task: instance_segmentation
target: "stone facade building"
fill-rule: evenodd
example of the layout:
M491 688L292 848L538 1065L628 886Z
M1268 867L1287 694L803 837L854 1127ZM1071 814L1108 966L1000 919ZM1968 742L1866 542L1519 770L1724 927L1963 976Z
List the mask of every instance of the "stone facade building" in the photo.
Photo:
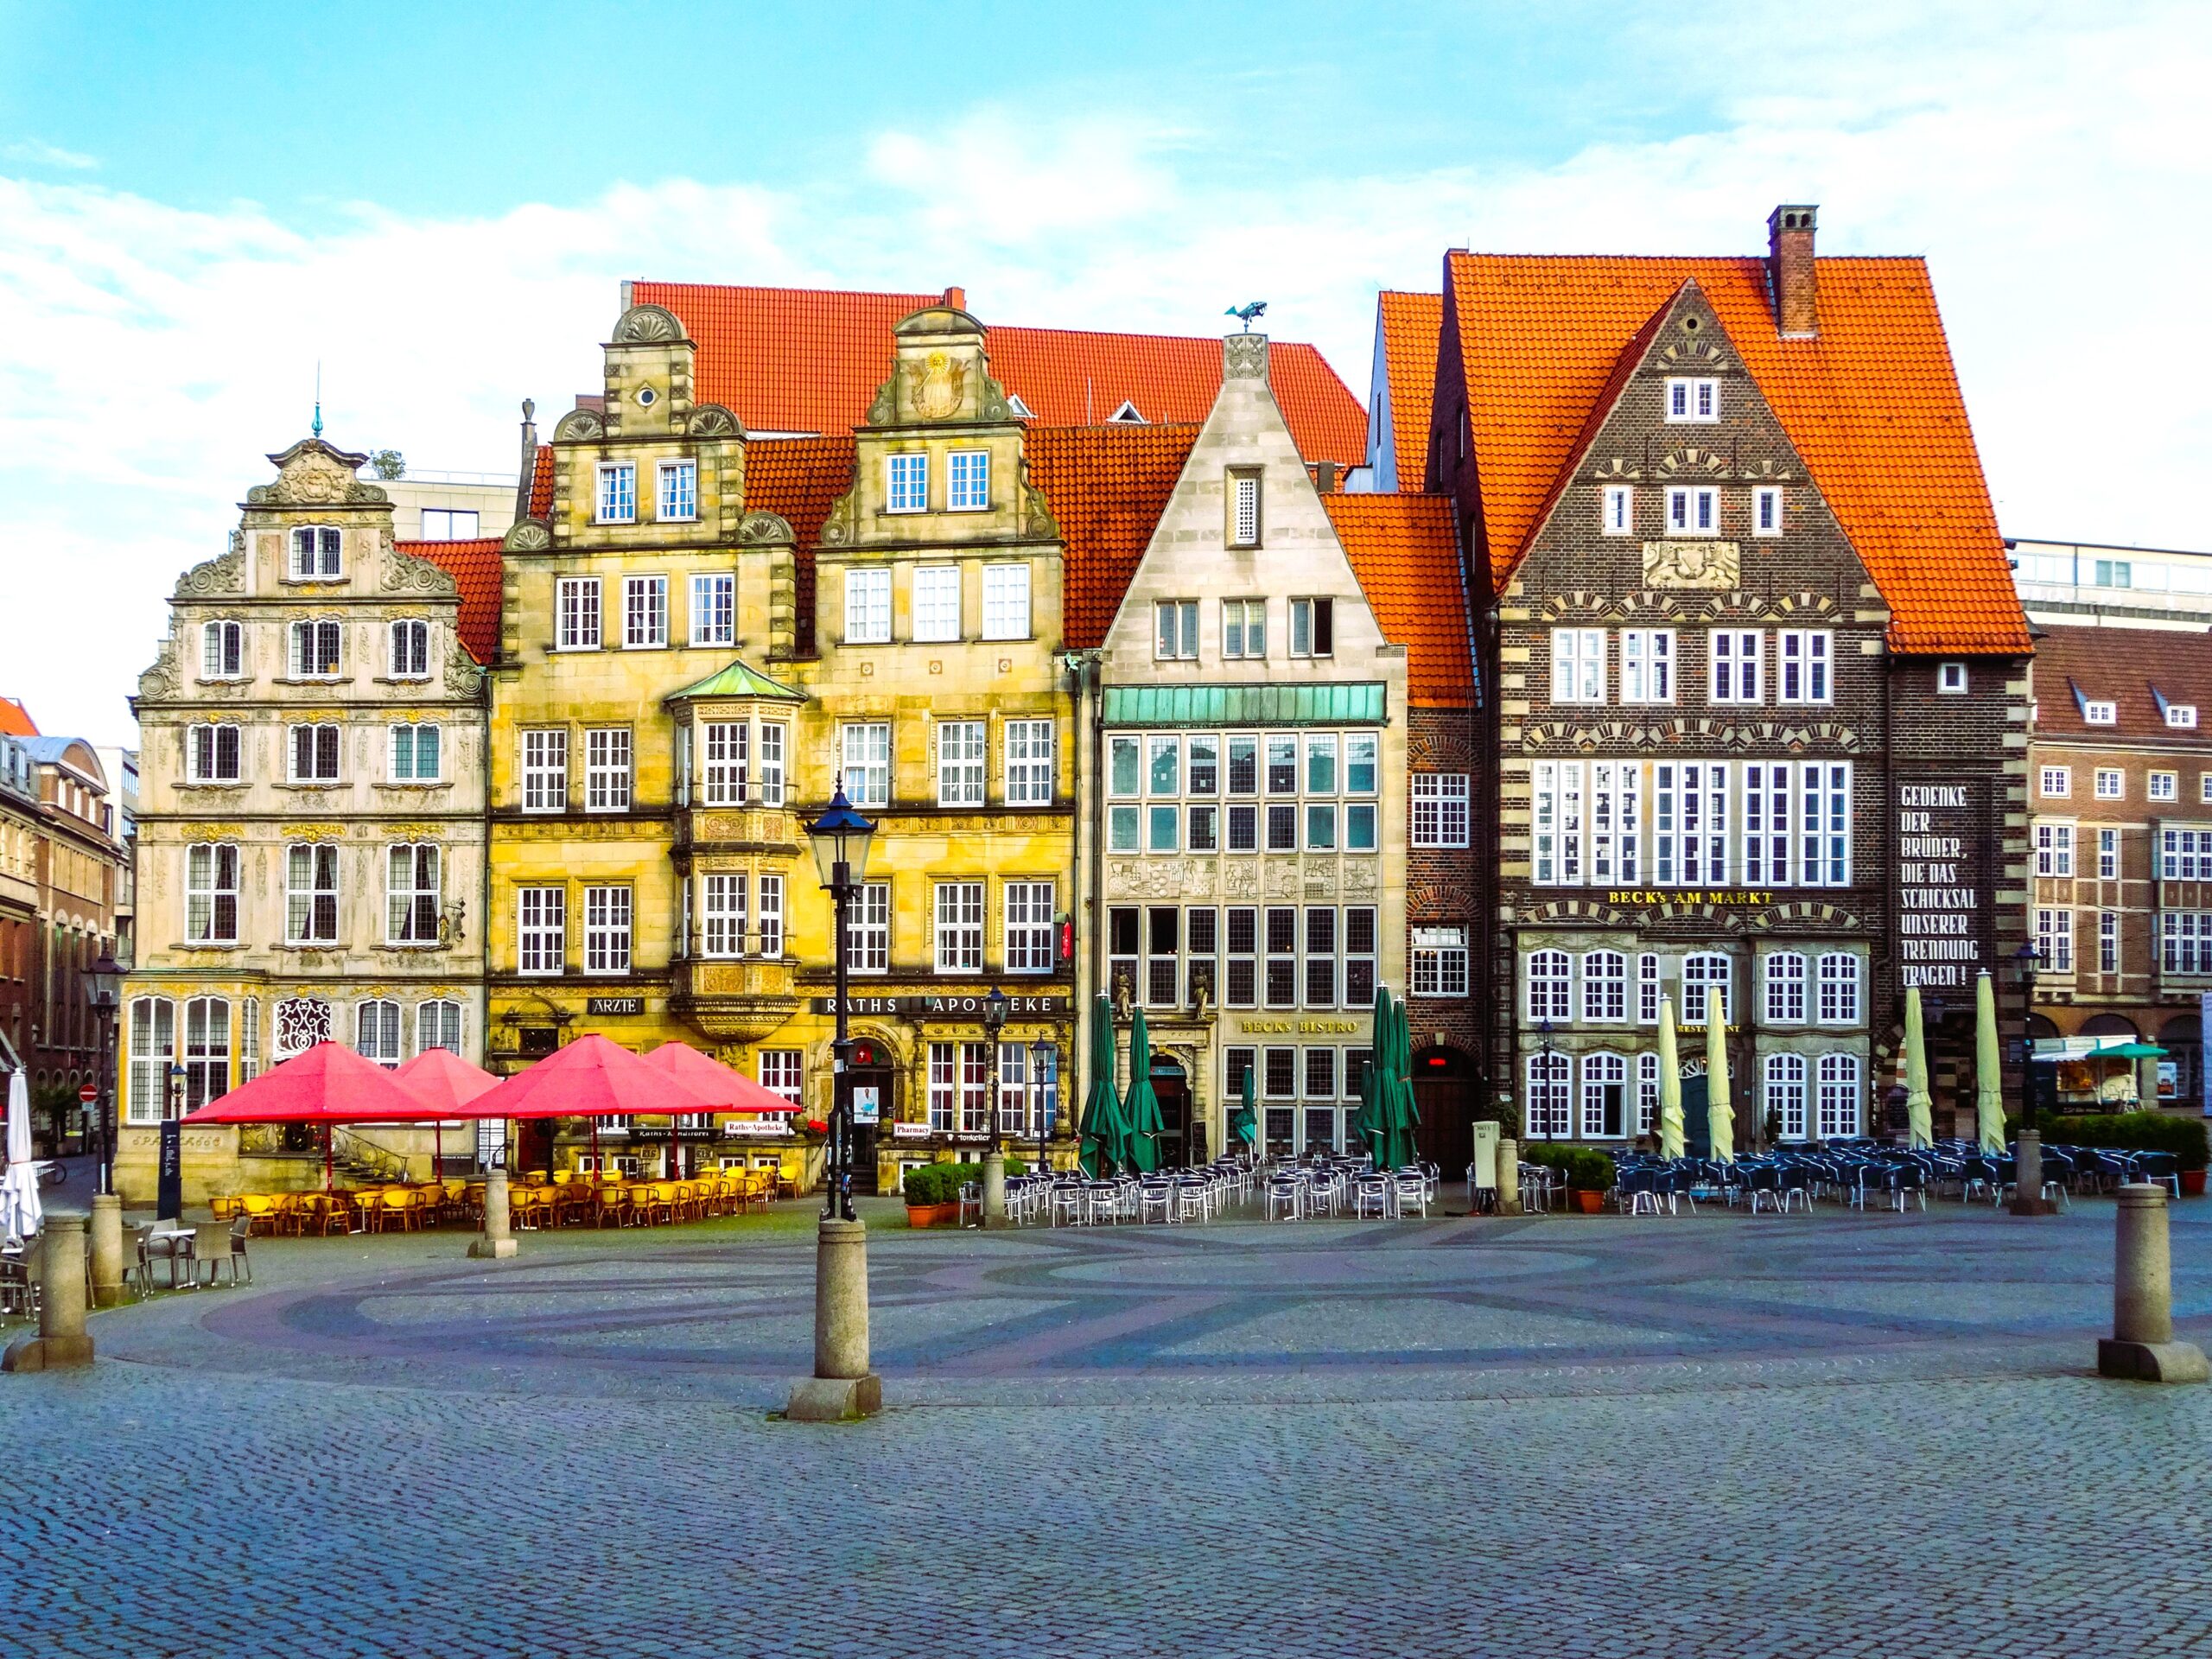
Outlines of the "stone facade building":
M159 1126L320 1039L341 1039L389 1067L431 1046L474 1057L481 1051L484 717L480 671L462 638L462 592L454 572L395 542L385 491L356 476L368 457L340 450L316 436L270 457L277 478L250 490L230 550L186 572L172 597L170 629L133 702L141 727L137 962L124 992L118 1186L134 1203L153 1193ZM183 1145L186 1196L320 1179L320 1150L274 1128L190 1130ZM348 1154L387 1169L428 1161L429 1131L382 1130L343 1138Z
M1811 207L1777 209L1765 260L1446 257L1426 480L1454 499L1488 619L1481 650L1492 775L1476 816L1488 830L1495 925L1471 989L1497 1020L1488 1044L1497 1109L1527 1136L1621 1143L1649 1130L1658 1090L1655 1032L1663 997L1686 1027L1727 1021L1738 1134L1814 1139L1870 1132L1898 1039L1904 987L1924 988L1943 1107L1966 1090L1974 976L2002 966L2018 942L2024 888L2027 637L1923 268L1918 260L1815 260ZM1701 1137L1702 1042L1688 1039L1685 1074L1693 1141Z

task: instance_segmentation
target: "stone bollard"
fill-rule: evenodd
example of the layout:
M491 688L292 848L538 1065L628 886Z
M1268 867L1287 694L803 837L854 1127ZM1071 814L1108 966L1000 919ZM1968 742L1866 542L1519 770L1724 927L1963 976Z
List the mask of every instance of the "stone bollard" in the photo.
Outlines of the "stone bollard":
M986 1229L1001 1229L1007 1225L1005 1185L1005 1160L1003 1153L995 1148L986 1153L982 1165L982 1225Z
M881 1408L881 1379L869 1370L869 1313L865 1223L824 1218L818 1223L814 1375L793 1383L785 1415L794 1421L845 1421L875 1414Z
M470 1244L467 1254L474 1258L504 1259L516 1255L518 1245L512 1232L507 1173L504 1168L494 1168L487 1173L481 1234Z
M1518 1186L1518 1141L1509 1137L1499 1140L1497 1153L1497 1213L1502 1216L1518 1216L1524 1213Z
M109 1192L93 1196L91 1224L91 1249L93 1304L99 1308L115 1306L121 1299L123 1285L122 1204L119 1194Z
M86 1217L78 1212L48 1212L44 1219L39 1335L17 1339L0 1357L0 1370L29 1372L90 1365L93 1359L93 1343L86 1332Z
M2010 1213L2018 1216L2039 1216L2054 1214L2056 1204L2042 1196L2043 1180L2039 1132L2024 1129L2017 1135L2015 1144L2016 1179L2014 1197L2007 1207Z
M2118 1189L2115 1233L2114 1335L2098 1343L2098 1370L2103 1376L2160 1382L2202 1382L2212 1376L2204 1352L2195 1344L2174 1340L2171 1314L2171 1268L2166 1190L2154 1184L2129 1184Z

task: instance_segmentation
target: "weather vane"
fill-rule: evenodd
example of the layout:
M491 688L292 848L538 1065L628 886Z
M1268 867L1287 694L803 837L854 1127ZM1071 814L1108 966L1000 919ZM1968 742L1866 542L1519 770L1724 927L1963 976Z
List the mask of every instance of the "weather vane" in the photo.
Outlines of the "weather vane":
M1262 315L1267 308L1266 302L1252 302L1241 308L1232 306L1225 310L1224 315L1239 319L1243 325L1243 332L1249 333L1254 321Z

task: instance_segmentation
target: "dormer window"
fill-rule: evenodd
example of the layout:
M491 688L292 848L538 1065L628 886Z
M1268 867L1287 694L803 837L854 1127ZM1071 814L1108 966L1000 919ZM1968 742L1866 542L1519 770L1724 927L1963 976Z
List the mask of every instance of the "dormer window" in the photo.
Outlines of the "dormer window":
M1947 661L1939 664L1937 688L1938 693L1945 695L1963 695L1968 690L1968 677L1967 665L1964 662Z
M335 526L299 526L291 531L290 579L296 581L330 581L342 578L341 534Z
M1132 401L1125 399L1109 418L1109 423L1141 424L1146 423L1146 419Z
M1666 418L1669 423L1711 423L1720 418L1718 379L1704 378L1669 378L1665 384Z
M1007 402L1009 413L1017 418L1025 419L1035 419L1033 412L1017 394L1008 393Z
M2084 700L2082 706L2083 719L2086 724L2107 726L2116 724L2116 703L2112 700Z
M2198 726L2196 705L2170 703L2165 708L2165 722L2170 729L2194 729Z
M887 456L887 511L894 513L920 512L926 510L928 493L928 456L925 454L903 454Z

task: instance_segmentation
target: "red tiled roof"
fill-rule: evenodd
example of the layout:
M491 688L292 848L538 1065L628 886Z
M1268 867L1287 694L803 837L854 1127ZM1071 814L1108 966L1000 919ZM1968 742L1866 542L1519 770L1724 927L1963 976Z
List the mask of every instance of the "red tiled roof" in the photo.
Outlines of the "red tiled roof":
M497 656L499 644L503 573L500 540L495 537L467 540L397 541L397 550L435 563L454 578L461 604L457 625L461 642L480 665L490 663Z
M890 372L893 324L943 296L757 288L640 282L631 283L632 302L663 305L682 320L697 346L694 392L700 401L726 404L750 430L840 432L862 421L870 401ZM992 374L1045 425L1103 423L1126 400L1150 423L1202 422L1210 412L1222 378L1218 339L996 326L986 333ZM1364 461L1367 416L1349 388L1311 345L1275 341L1268 352L1274 390L1304 457L1353 467Z
M1764 258L1477 255L1454 250L1445 261L1467 385L1482 515L1492 578L1502 582L1519 562L1627 343L1687 280L1696 281L1890 606L1891 645L1905 652L2025 653L2030 643L1925 265L1920 258L1822 258L1818 261L1819 336L1784 340L1775 326Z
M543 518L550 515L553 505L555 476L555 450L551 444L540 444L536 450L529 499L529 518Z
M1061 531L1065 550L1063 620L1065 644L1072 649L1100 646L1188 459L1201 427L1194 423L1169 425L1115 424L1032 428L1025 440L1028 476L1044 495Z
M2037 642L2033 671L2036 737L2110 743L2212 746L2212 639L2200 632L2052 625ZM2082 716L2082 699L2113 702L2116 723L2090 726ZM2195 707L2198 723L2195 728L2170 728L2158 697L2169 704Z
M1441 294L1382 290L1378 296L1377 327L1381 337L1397 479L1400 489L1419 489L1424 485L1443 307Z
M1350 493L1336 492L1320 498L1386 639L1407 646L1408 698L1416 706L1466 706L1473 702L1474 676L1465 582L1450 497L1420 493Z
M0 696L0 734L21 737L35 737L41 734L23 703L15 699Z
M797 650L803 656L814 650L815 584L814 550L822 523L835 503L852 485L855 445L849 432L812 437L750 441L745 449L747 510L776 512L791 524L796 543L795 592Z

